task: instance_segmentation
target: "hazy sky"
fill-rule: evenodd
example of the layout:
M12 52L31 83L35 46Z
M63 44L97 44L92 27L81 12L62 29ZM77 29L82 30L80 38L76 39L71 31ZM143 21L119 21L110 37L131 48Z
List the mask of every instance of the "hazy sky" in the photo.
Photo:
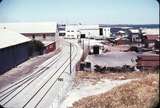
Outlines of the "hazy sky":
M0 4L0 22L20 22L29 21L27 22L36 21L55 21L59 23L77 23L81 22L83 24L136 24L158 24L159 22L159 5L157 1L155 0L3 0Z

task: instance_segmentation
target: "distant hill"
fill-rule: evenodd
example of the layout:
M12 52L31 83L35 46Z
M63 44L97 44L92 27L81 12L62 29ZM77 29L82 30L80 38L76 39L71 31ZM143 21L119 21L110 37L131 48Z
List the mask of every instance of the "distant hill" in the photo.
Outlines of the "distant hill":
M130 24L118 24L114 25L108 24L101 24L98 26L103 27L126 27L139 28L159 28L160 26L159 24L136 24L138 25Z

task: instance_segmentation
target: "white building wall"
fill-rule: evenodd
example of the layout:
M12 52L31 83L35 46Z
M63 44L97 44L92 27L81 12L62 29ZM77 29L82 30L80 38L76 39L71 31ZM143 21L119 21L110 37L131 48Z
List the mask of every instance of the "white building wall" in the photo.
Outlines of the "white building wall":
M111 35L110 28L108 27L104 28L103 29L103 34L104 38L110 38Z
M95 29L89 30L85 29L87 30L84 29L82 30L80 30L81 35L82 34L85 34L86 36L86 38L94 38L99 36L99 29Z
M66 25L66 27L65 34L66 32L65 38L79 38L80 36L80 34L85 34L86 38L93 38L98 39L109 38L111 34L110 29L109 27L104 27L103 30L103 34L104 35L100 36L99 25L80 25L76 24L78 25L74 24L76 25Z
M66 32L65 38L78 38L80 33L79 32L78 25L66 25L65 34Z
M99 25L79 25L80 32L81 34L85 34L86 36L86 38L94 38L99 37Z

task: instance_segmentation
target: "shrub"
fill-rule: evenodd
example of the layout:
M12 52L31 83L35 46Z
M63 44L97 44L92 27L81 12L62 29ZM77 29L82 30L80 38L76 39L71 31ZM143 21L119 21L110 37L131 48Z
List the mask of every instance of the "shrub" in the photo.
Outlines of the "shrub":
M136 46L132 46L132 48L131 46L129 50L132 51L138 52L138 48Z
M105 65L104 67L102 67L98 65L93 66L95 67L94 71L95 69L95 72L105 73L106 69Z
M36 40L34 40L30 42L30 56L39 55L43 54L43 52L45 48L44 44L40 41Z

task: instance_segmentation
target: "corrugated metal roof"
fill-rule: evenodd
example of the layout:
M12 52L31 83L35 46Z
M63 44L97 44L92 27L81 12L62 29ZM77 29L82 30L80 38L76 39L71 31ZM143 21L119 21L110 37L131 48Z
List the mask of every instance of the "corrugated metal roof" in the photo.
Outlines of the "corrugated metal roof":
M0 28L6 28L6 29L14 31L20 33L55 33L57 30L57 23L53 22L36 22L30 23L26 22L28 23L0 23Z
M28 38L18 33L11 31L6 30L8 29L0 29L0 49L5 48L11 46L12 46L26 42L30 41L31 39Z
M133 33L140 33L138 29L131 29L129 30Z
M159 35L146 35L147 39L151 41L154 41L159 39L160 38Z
M157 61L155 60L159 61L159 57L160 58L158 54L156 54L144 53L145 54L141 54L137 56L141 59L140 60L153 61Z
M147 35L159 35L160 32L159 29L142 29L142 32L146 34Z

